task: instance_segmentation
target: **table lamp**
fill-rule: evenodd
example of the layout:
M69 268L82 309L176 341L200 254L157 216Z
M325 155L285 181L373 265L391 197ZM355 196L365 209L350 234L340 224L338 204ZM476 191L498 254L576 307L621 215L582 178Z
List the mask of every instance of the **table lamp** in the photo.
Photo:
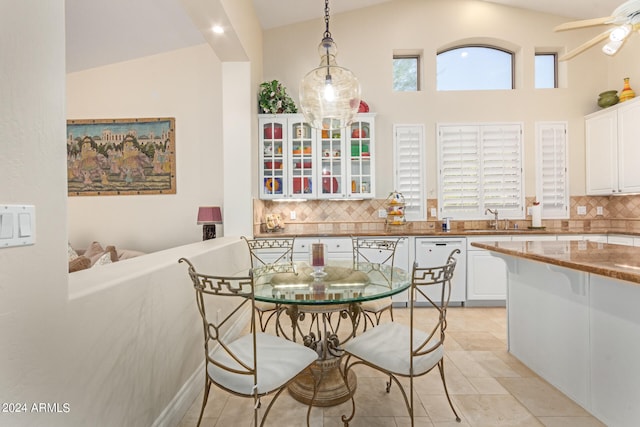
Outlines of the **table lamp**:
M207 240L209 239L216 238L216 228L215 224L222 224L222 219L221 208L216 206L211 207L199 207L198 213L197 224L203 224L203 240Z

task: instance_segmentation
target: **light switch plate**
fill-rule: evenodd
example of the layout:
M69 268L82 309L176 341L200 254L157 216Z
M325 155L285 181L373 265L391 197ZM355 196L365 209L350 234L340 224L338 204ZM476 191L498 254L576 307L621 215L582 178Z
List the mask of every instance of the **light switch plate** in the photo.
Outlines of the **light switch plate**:
M380 209L378 209L378 217L381 218L385 218L387 217L387 213L386 209L382 208Z
M603 215L603 207L601 206L597 206L596 209L596 214L599 215Z
M0 248L5 248L19 246L31 245L35 244L35 206L31 205L0 205Z
M577 214L580 215L586 215L586 206L578 206L577 209Z

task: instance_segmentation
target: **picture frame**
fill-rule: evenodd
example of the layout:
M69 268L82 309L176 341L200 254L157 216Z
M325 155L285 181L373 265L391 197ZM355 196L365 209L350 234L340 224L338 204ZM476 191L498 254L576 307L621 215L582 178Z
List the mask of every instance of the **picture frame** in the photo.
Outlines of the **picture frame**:
M68 196L176 194L175 127L175 118L157 118L103 119L67 120L67 150Z

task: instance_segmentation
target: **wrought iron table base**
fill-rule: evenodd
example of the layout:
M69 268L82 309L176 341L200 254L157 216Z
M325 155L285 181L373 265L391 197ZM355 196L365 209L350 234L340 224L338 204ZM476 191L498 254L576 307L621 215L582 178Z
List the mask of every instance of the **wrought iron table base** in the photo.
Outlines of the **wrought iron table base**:
M292 339L295 341L298 334L302 337L304 344L318 352L318 360L312 364L310 368L312 372L305 372L297 377L288 387L290 393L293 398L305 404L320 407L334 406L349 400L355 391L357 384L357 379L355 373L349 372L349 382L350 388L346 385L340 371L340 366L343 351L340 346L346 340L355 335L361 316L360 303L318 306L316 305L285 305L279 314L286 314L291 322ZM337 334L342 319L349 319L352 329L349 335L341 341ZM311 324L307 333L303 332L300 324L307 314L311 314ZM277 326L278 332L286 336L288 335L282 325L278 315ZM314 378L319 378L318 388L314 399ZM337 315L337 320L332 324L332 314Z

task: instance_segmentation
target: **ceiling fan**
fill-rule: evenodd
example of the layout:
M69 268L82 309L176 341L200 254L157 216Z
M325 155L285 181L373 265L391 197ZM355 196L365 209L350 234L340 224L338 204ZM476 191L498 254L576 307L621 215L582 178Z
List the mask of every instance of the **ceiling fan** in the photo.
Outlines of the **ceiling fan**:
M640 0L628 0L615 9L610 16L584 20L568 22L555 27L554 31L562 31L602 25L612 25L613 27L608 29L595 37L561 56L559 60L564 61L574 57L605 39L610 39L603 47L602 50L606 55L614 55L622 46L629 35L634 31L640 30Z

